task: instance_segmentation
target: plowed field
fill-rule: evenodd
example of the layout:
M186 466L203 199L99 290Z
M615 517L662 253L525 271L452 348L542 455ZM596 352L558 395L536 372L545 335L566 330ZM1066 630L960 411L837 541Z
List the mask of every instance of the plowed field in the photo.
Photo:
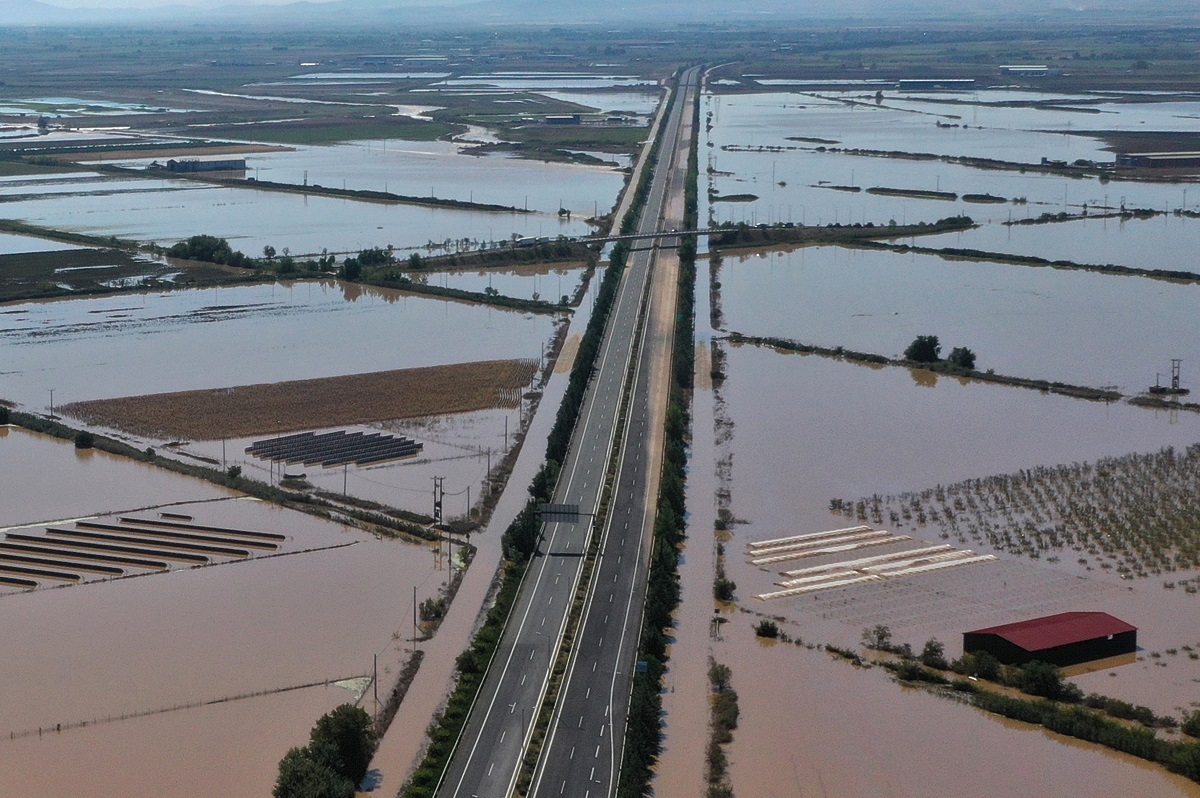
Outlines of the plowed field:
M61 412L89 422L147 437L196 440L250 437L257 435L472 411L513 404L536 372L537 361L501 360L408 369L285 382L156 394L79 402L61 407Z

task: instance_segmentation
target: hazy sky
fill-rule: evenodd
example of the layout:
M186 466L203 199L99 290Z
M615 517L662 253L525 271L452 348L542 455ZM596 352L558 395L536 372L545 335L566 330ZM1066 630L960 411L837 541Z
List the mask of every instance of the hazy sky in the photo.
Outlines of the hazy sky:
M296 2L296 0L42 0L50 4L70 8L122 8L153 7L173 5L184 5L196 7L215 7L231 5L266 4L276 5ZM332 0L306 0L313 3L328 2ZM0 0L1 7L4 0Z

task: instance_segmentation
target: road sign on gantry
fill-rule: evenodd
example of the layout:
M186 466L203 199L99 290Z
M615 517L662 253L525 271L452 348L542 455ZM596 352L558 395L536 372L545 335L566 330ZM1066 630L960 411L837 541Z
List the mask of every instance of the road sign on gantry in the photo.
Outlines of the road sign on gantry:
M579 504L552 504L540 504L539 511L543 521L549 523L555 522L564 523L575 523L579 521L580 517Z

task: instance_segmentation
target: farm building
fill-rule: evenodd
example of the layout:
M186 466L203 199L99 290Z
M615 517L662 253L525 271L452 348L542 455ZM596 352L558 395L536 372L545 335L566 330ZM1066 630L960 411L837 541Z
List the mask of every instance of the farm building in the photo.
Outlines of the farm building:
M178 173L191 173L217 171L244 171L246 167L246 159L239 159L206 160L196 159L171 159L166 162L167 171Z
M1200 152L1186 152L1127 153L1117 153L1115 160L1116 167L1137 168L1156 168L1161 169L1168 168L1186 168L1193 169L1200 166Z
M1035 660L1046 662L1060 667L1135 652L1137 647L1137 628L1104 612L1068 612L964 633L964 653L986 651L1005 664L1022 664Z

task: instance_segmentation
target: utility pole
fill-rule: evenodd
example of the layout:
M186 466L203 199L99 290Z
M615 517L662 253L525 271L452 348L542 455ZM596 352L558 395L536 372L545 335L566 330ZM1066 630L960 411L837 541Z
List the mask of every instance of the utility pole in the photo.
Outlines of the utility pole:
M378 723L379 708L378 687L378 673L377 654L373 654L373 683L374 691L375 713L375 722Z
M443 518L442 514L444 491L443 487L444 477L435 476L431 478L434 480L433 499L433 520L435 525L442 523Z
M415 655L417 640L417 588L414 584L413 589L413 626L412 649L412 653Z
M50 403L50 419L55 419L54 408L54 404L53 400L55 388L49 389ZM507 431L507 424L506 429Z

